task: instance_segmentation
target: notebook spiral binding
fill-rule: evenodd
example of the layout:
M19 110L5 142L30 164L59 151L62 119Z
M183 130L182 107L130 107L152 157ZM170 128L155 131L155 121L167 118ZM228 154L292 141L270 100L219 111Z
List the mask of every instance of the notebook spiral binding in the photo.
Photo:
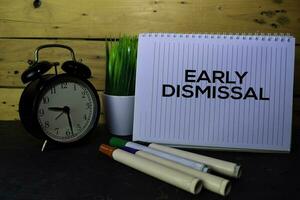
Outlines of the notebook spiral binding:
M209 34L211 33L195 34L189 34L169 33L143 33L139 35L142 37L156 37L165 38L163 37L170 38L189 38L210 39L222 39L243 40L247 40L252 41L250 40L259 41L269 41L290 42L290 40L295 38L288 33L282 33L276 34L270 33L264 34L266 33L254 33L256 34L248 33L215 33Z

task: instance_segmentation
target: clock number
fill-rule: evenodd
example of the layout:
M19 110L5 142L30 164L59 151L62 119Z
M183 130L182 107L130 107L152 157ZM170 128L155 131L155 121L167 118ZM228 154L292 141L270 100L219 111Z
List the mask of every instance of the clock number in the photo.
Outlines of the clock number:
M45 112L43 111L45 110L41 108L41 110L40 108L38 112L40 116L43 116Z
M89 102L87 103L86 104L86 109L90 109L91 107L91 103Z
M50 126L49 121L45 121L44 126L46 129L50 127L48 126Z
M48 104L49 102L49 97L45 96L43 98L43 104Z
M61 82L61 87L62 89L66 89L68 86L67 87L67 82L63 82L62 84Z
M76 127L79 132L81 131L81 127L80 124L77 124Z
M88 93L89 92L85 89L80 93L82 94L82 98L85 98Z
M56 94L56 91L55 86L51 86L50 89L50 94Z
M74 87L73 88L75 92L77 89L75 82L74 85Z
M55 133L58 135L59 128L55 128Z
M71 136L72 134L70 130L66 130L66 134L65 132L66 136Z
M86 122L87 118L87 116L88 115L84 114L83 118Z

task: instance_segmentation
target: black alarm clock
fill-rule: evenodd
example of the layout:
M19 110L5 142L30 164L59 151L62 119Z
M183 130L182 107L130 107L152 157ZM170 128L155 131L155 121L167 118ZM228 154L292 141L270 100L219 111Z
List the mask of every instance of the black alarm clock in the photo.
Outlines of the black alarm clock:
M34 61L23 73L21 77L24 84L29 83L25 88L21 96L19 104L19 113L22 124L29 133L36 137L47 141L51 141L57 143L74 143L80 141L92 132L96 127L98 123L100 112L100 107L99 98L96 90L88 80L91 76L91 71L87 66L80 62L76 62L74 51L68 46L57 44L48 44L40 46L35 50ZM72 59L63 63L61 67L65 73L57 73L58 62L39 61L39 50L46 48L51 48L57 47L66 49L70 51ZM55 74L46 74L53 66L55 69Z

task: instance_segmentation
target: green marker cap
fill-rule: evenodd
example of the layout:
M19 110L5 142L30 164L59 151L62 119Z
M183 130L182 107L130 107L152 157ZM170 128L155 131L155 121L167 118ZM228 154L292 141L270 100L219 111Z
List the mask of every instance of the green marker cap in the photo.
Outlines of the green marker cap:
M120 148L120 147L124 147L128 141L115 137L113 137L109 140L109 144L112 146Z

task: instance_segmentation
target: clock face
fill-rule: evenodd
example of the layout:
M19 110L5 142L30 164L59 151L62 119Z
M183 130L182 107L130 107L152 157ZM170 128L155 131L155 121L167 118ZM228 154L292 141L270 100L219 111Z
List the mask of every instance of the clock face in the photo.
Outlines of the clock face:
M77 141L86 135L94 126L96 122L98 113L98 106L97 99L92 89L84 82L76 78L59 79L53 82L50 86L44 89L38 103L37 114L38 122L42 130L47 136L56 141L65 143Z

